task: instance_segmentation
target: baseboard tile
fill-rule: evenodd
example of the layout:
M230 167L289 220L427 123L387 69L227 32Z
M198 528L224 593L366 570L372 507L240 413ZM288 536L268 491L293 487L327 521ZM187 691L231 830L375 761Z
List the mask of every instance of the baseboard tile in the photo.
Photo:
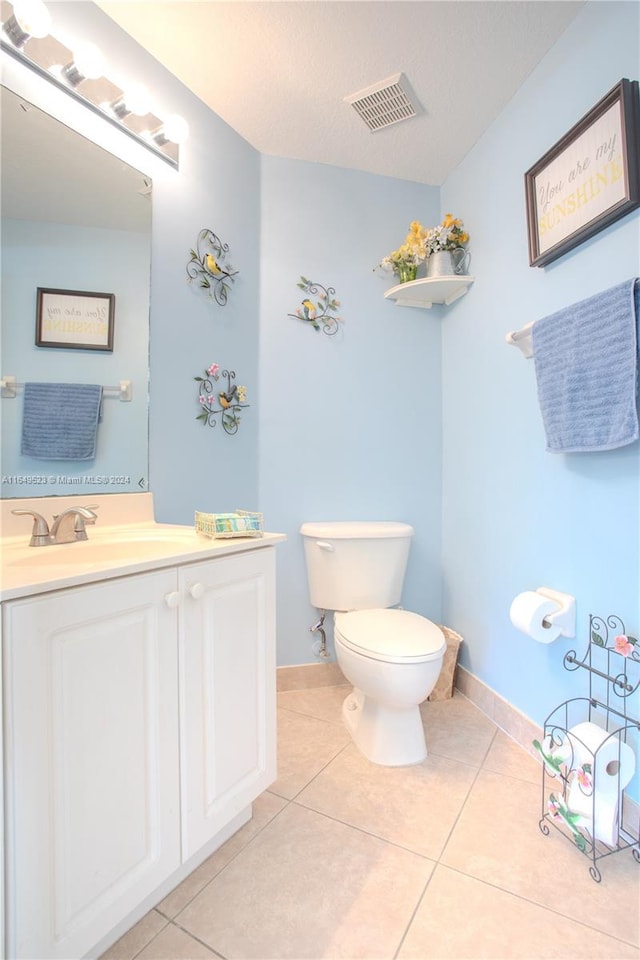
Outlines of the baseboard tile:
M542 728L536 724L488 686L459 664L456 676L456 688L490 718L494 723L532 756L540 761L540 756L532 745L534 739L542 740Z
M347 682L336 661L279 667L276 672L277 676L277 691L280 692L344 684Z

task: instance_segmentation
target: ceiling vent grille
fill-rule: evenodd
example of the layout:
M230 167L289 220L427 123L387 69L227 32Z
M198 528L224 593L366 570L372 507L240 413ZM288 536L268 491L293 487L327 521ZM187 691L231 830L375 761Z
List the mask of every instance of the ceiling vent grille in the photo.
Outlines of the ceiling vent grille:
M409 87L402 73L399 73L370 87L344 98L345 102L350 103L371 131L379 130L417 115L417 108L412 102L408 92Z

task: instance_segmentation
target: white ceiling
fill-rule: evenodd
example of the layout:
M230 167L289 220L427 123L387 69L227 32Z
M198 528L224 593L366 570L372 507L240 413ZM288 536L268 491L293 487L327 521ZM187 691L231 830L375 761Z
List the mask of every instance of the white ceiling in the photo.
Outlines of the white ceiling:
M584 0L320 0L164 0L160 2L105 0L98 5L261 153L331 164L439 186L461 161L578 12ZM418 116L372 133L344 98L400 72L404 73L422 110Z

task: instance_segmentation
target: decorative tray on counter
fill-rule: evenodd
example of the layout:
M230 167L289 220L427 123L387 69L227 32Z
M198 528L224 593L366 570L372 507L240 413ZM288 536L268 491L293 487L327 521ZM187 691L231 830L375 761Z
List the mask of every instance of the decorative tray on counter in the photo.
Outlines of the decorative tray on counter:
M263 535L263 513L238 510L232 513L213 514L195 511L195 526L196 532L214 538L259 537Z

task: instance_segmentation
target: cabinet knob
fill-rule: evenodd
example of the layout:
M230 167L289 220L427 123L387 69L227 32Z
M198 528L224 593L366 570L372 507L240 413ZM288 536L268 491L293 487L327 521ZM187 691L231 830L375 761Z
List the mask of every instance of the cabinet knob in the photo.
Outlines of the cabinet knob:
M197 582L188 588L188 591L191 597L196 600L200 599L205 593L205 587L201 582Z
M178 607L180 600L180 593L177 591L173 591L165 595L165 602L167 606L172 609Z

